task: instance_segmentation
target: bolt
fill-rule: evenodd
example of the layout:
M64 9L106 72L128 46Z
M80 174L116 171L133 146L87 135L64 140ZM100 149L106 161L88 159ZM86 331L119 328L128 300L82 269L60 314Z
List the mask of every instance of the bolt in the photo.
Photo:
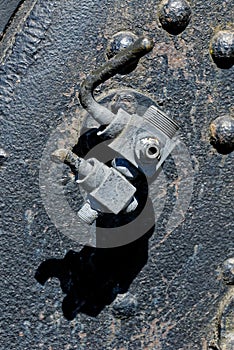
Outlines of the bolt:
M210 53L214 61L219 68L231 68L234 63L234 31L232 30L222 30L215 34L211 41L210 46Z
M163 0L160 5L159 8L159 19L163 28L171 34L175 35L181 33L187 26L190 21L191 17L191 9L189 3L185 0Z
M230 258L224 262L222 267L223 275L223 279L226 284L230 285L234 285L234 258Z
M122 319L127 318L132 316L136 313L138 305L138 303L135 296L129 293L125 293L127 294L122 294L118 295L113 304L113 314L114 314L116 318L120 318Z
M131 45L136 41L138 37L134 34L132 32L126 31L122 31L117 33L112 37L112 38L108 44L106 54L107 58L110 59L114 57L116 55L121 51L127 48ZM124 68L120 70L120 74L124 75L129 73L133 71L136 67L138 63L138 59L127 68Z
M216 118L210 125L210 143L215 147L218 152L222 154L226 154L231 153L234 149L234 118L230 116L227 115Z
M0 165L4 165L2 164L7 160L8 156L7 152L3 149L1 147L0 150Z

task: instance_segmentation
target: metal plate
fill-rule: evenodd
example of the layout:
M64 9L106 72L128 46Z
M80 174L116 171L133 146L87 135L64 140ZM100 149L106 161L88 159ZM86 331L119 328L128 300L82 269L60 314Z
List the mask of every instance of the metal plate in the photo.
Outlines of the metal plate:
M191 4L192 12L191 21L181 34L171 35L161 27L157 13L159 1L111 1L107 0L65 1L27 1L23 4L29 9L18 13L18 23L9 28L1 43L1 148L9 155L1 167L1 250L2 271L1 293L2 327L0 344L2 348L17 349L151 349L168 350L207 349L213 330L213 320L216 316L227 289L218 272L222 262L233 255L233 152L222 156L211 146L209 140L209 125L217 116L233 114L233 67L225 69L216 66L209 53L210 41L217 29L228 27L233 19L233 7L230 1L213 0L208 2L196 0ZM106 48L113 35L124 29L139 35L145 33L156 40L153 53L142 59L137 69L129 75L118 76L102 86L100 92L129 87L148 95L181 125L180 136L189 151L195 174L192 199L181 224L174 230L166 231L168 219L172 217L179 178L172 178L167 190L167 200L156 231L129 246L107 250L96 250L90 247L82 247L62 234L51 222L43 205L39 188L40 163L44 148L52 132L60 123L73 120L77 125L72 137L76 138L79 127L80 108L77 96L79 85L90 70L104 62ZM57 277L61 280L51 279L43 288L33 276L40 265L37 278L42 283L50 277ZM173 162L169 162L166 169L170 175L174 170ZM61 140L67 132L65 128L61 133Z
M4 0L1 0L0 3L0 19L1 17L0 24L0 35L2 35L5 28L11 17L13 17L16 12L18 7L22 1L18 0L12 0L8 1Z

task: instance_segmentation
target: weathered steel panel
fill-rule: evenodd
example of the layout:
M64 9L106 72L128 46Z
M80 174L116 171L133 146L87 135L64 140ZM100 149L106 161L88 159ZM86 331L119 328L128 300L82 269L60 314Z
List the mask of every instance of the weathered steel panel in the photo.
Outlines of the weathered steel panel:
M233 114L233 66L214 63L209 51L211 39L218 29L232 30L233 8L231 1L205 1L196 0L191 3L191 19L181 33L170 34L162 27L158 18L159 1L122 0L50 1L42 0L30 1L24 0L24 11L18 13L18 25L10 26L1 43L1 192L1 260L2 264L1 299L2 320L0 345L4 349L157 349L167 350L208 349L208 343L218 335L214 319L231 306L232 286L227 286L221 277L221 267L224 261L234 255L233 212L233 153L230 148L221 154L210 144L209 128L212 121L218 117L227 115L230 121ZM179 198L183 202L185 196L172 159L165 164L166 192L158 195L155 202L165 199L164 208L155 225L155 229L130 245L109 250L82 246L59 231L49 218L41 198L39 178L40 164L45 146L53 131L58 127L60 140L66 137L74 144L79 133L79 122L82 110L78 100L79 84L90 71L104 62L107 47L113 35L122 30L131 31L137 35L147 35L156 42L153 51L143 59L131 74L117 76L103 85L98 93L108 93L110 89L132 88L150 97L180 125L180 138L187 147L194 172L187 175L185 166L184 177L193 177L194 181L191 201L185 215L182 211L179 225L174 229L168 229L168 220L178 220L178 212L172 211ZM58 126L63 122L74 125L69 131ZM227 134L228 142L233 144L233 135ZM58 277L54 279L41 286L49 277ZM230 326L227 332L234 334ZM227 349L233 349L230 341ZM221 305L227 301L226 308Z
M1 36L3 32L6 27L6 26L10 19L16 12L18 7L22 1L18 0L1 0L0 3L0 34Z

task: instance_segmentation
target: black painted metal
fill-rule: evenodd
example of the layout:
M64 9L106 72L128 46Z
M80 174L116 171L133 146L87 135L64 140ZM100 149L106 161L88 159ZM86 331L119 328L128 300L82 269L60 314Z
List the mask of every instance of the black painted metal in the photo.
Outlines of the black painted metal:
M233 66L227 70L216 66L209 53L210 42L216 30L223 29L233 21L231 2L215 0L207 2L196 0L191 4L192 15L190 23L180 35L171 35L161 28L157 15L159 1L95 0L77 1L37 0L34 5L26 0L26 5L30 3L28 14L20 17L21 25L17 31L9 26L7 37L2 42L4 49L1 59L1 147L8 156L1 165L1 298L2 323L0 344L3 349L155 349L169 350L207 349L207 340L212 332L212 322L227 287L223 284L217 272L224 261L233 255L233 153L219 154L210 144L209 126L212 121L221 115L233 115ZM137 35L148 35L156 41L154 51L143 59L138 68L129 75L116 77L101 88L105 91L112 88L130 87L150 95L161 107L181 125L181 138L189 149L195 172L195 182L192 200L182 223L172 232L166 232L166 222L172 211L178 183L173 162L169 163L164 170L169 179L168 196L164 210L153 232L139 241L119 250L103 251L84 248L57 231L47 215L42 202L39 189L39 175L40 161L47 139L60 122L69 118L80 119L80 112L78 98L79 84L92 69L104 62L106 48L113 35L122 30L131 30ZM36 276L43 283L50 275L61 279L61 288L57 279L51 279L43 288L33 276L42 262L52 258L61 260L52 260L44 272ZM68 322L64 316L61 306L64 295L62 291L71 295L66 308L74 313L64 314L73 321ZM117 293L128 292L123 300L114 299ZM67 131L61 129L61 140Z
M153 49L153 41L146 38L142 37L137 39L135 43L127 49L123 50L111 60L106 62L102 67L100 67L89 75L82 83L80 87L80 92L79 96L82 106L97 120L99 120L100 124L108 124L112 121L113 117L113 113L110 113L109 110L105 109L96 102L93 96L94 90L96 88L102 83L103 83L120 72L124 67L128 67L135 63L139 61L140 58L149 52Z
M0 35L2 35L10 19L16 12L18 7L23 1L21 0L1 0L0 3Z

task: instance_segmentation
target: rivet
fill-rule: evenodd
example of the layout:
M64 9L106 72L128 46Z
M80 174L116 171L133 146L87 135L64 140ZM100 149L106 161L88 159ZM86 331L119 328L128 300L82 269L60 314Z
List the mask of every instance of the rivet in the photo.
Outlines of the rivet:
M234 31L230 30L222 30L215 34L212 39L210 45L210 53L214 61L219 68L231 68L234 63Z
M111 38L111 39L108 44L106 52L107 59L111 59L121 51L127 48L135 42L138 38L135 34L129 31L122 31L117 33ZM129 73L133 71L136 67L138 62L137 60L136 62L126 69L122 69L120 73L120 74L124 75Z
M138 305L138 303L135 296L129 293L125 293L127 294L119 294L115 300L113 304L113 313L116 318L120 318L122 319L127 318L132 316L136 313Z
M234 258L229 258L224 262L222 267L223 275L223 279L226 284L230 285L234 285Z
M234 118L228 115L224 115L215 119L210 125L210 142L218 152L222 154L226 154L231 153L234 149Z
M3 149L1 147L0 150L0 165L4 165L2 164L7 160L8 156L7 152Z
M163 28L171 34L175 35L181 33L187 26L190 21L191 17L191 9L189 3L185 0L163 0L159 6L159 19Z

